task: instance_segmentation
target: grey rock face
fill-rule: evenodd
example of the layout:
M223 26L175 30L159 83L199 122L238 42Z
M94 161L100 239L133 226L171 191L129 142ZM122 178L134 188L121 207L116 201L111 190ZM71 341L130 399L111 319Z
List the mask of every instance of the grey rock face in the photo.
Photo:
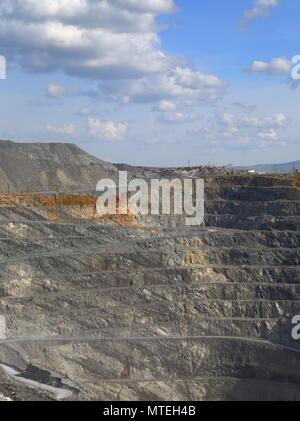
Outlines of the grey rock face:
M77 184L72 185L61 181L60 189L65 194L90 189L89 182L96 182L101 174L116 176L117 168L130 171L130 177L206 177L205 227L185 227L183 217L174 216L107 218L92 218L88 203L61 201L53 203L62 193L44 194L32 204L29 197L20 206L20 197L0 197L0 315L5 318L5 338L0 326L0 363L17 371L25 378L48 385L43 391L31 389L24 383L17 383L0 370L0 399L56 399L52 387L66 390L65 399L90 400L300 400L300 345L292 337L292 318L300 312L299 186L296 179L261 176L234 175L219 169L145 169L120 165L115 167L92 158L70 145L9 145L2 146L6 155L22 157L29 178L34 181L44 166L43 160L49 160L49 169L44 186L48 185L53 167L75 176ZM9 170L15 163L6 157L6 167L0 162L2 170L17 189L21 182L18 176L14 179ZM25 165L34 156L36 163L31 171ZM94 173L88 172L91 163Z
M51 144L43 143L17 143L6 141L0 141L0 193L55 191L71 191L86 188L94 190L97 182L102 177L108 176L113 179L117 173L116 167L109 163L96 158L88 154L75 145L55 143Z
M0 339L6 339L6 321L4 317L2 316L0 316Z

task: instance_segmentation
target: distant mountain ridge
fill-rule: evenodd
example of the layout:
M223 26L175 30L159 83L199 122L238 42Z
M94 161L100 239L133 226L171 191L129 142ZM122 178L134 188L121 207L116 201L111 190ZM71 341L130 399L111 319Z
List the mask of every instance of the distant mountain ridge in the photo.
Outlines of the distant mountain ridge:
M90 155L74 144L68 143L19 143L0 140L0 193L46 191L58 189L60 191L66 188L67 190L82 189L88 187L96 189L97 182L102 178L115 178L118 174L117 168L112 164L99 159Z
M118 180L119 171L129 171L129 177L142 178L157 178L158 173L156 168L134 167L124 164L113 164L97 158L89 154L74 144L68 143L19 143L10 141L0 140L0 194L10 193L31 192L60 191L94 190L98 181L104 178ZM273 164L233 167L237 169L246 170L251 169L264 172L290 172L296 169L300 169L300 160L283 164ZM171 168L163 168L158 172L161 176L169 178L178 176L178 172ZM213 169L203 167L206 172Z
M300 169L300 160L298 160L293 162L278 164L261 164L250 166L244 166L234 167L237 169L245 170L250 169L248 170L252 169L258 171L271 172L275 171L276 172L291 172L295 169Z

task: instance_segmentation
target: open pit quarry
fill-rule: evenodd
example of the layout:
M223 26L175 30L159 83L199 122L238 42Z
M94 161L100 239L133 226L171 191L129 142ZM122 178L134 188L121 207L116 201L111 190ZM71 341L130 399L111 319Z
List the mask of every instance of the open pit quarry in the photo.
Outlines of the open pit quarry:
M292 337L292 318L300 313L300 179L290 176L249 174L222 168L204 168L158 169L111 164L94 158L72 144L22 144L0 141L0 400L106 400L110 401L145 400L203 401L214 400L300 400L300 342ZM205 178L205 222L202 226L186 227L183 216L172 215L150 216L119 215L102 217L96 213L96 185L100 178L117 179L119 170L127 170L131 177L148 178Z

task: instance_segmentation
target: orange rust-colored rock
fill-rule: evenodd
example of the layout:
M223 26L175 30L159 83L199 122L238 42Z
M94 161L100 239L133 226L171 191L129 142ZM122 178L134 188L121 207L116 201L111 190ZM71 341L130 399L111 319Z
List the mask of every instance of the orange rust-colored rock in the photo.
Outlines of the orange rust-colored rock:
M294 183L295 187L300 188L300 177L295 177L294 179Z
M120 200L118 196L116 198L116 215L99 215L96 208L97 198L92 196L73 194L60 194L51 196L49 195L25 194L12 194L10 195L0 195L0 207L17 208L24 208L26 209L33 208L38 211L44 216L52 222L59 221L100 220L104 220L105 219L117 224L127 226L133 226L137 225L136 218L127 210L127 214L120 214Z

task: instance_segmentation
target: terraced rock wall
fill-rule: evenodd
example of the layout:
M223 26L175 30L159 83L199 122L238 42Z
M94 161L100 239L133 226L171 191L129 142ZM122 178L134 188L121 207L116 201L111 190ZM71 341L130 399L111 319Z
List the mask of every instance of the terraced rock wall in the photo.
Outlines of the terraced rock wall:
M95 213L95 193L85 192L81 196L68 192L35 196L1 196L0 201L0 313L6 321L6 339L0 342L0 362L25 373L29 365L36 367L36 373L49 373L47 383L71 390L73 399L83 400L98 399L121 400L137 399L174 400L300 400L300 346L291 336L293 315L300 314L299 184L296 178L219 174L206 177L205 226L188 228L180 216L159 216L100 218ZM41 399L54 399L50 392L43 392ZM2 373L0 380L0 386L8 381ZM18 394L27 393L25 389L16 389ZM32 398L37 398L37 392L32 392Z

